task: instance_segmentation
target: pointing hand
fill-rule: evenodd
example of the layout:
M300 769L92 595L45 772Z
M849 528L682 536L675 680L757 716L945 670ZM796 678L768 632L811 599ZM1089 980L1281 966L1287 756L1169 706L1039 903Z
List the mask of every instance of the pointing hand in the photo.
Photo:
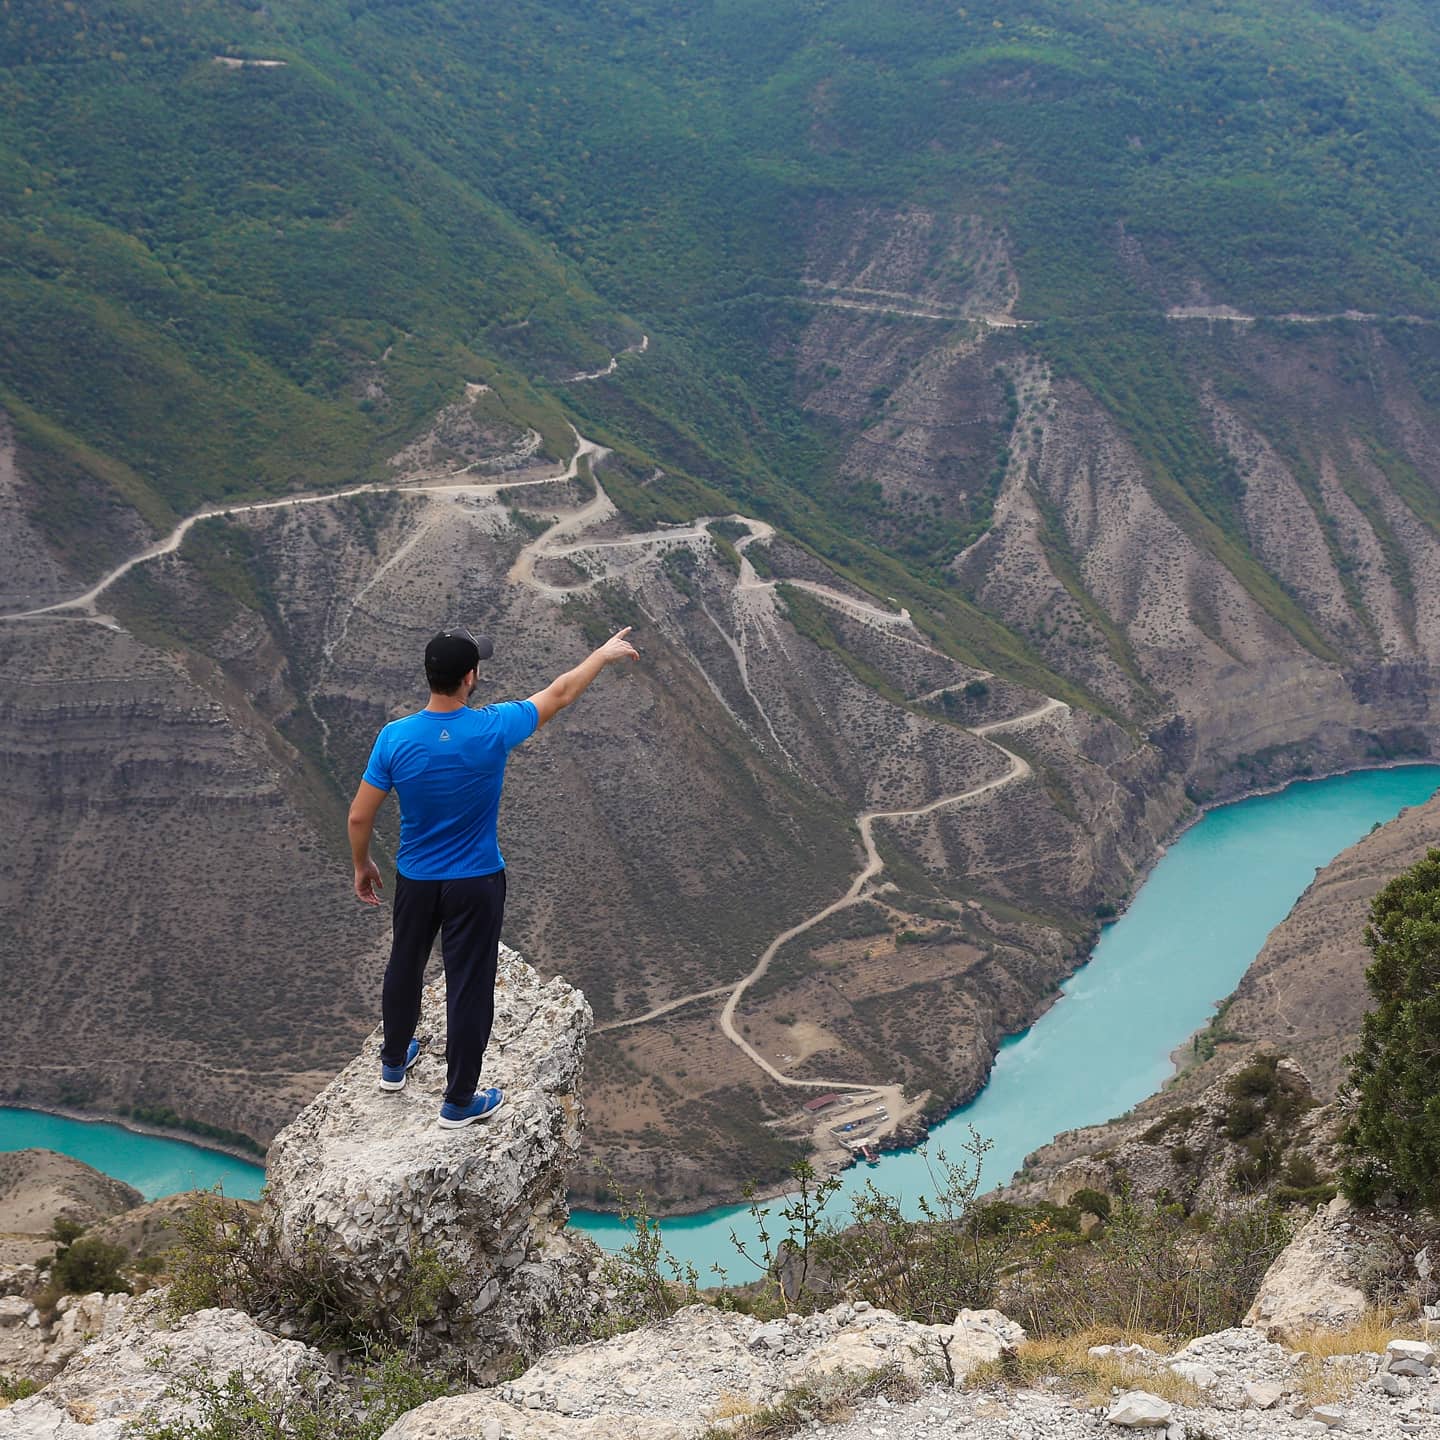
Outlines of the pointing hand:
M632 627L627 626L615 634L600 647L599 652L607 666L623 659L638 660L639 654L635 647L626 638L631 632Z

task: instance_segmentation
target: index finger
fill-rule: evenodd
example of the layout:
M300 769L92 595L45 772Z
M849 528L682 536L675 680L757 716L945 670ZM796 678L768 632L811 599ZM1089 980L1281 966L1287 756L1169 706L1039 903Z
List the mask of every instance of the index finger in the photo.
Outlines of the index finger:
M612 638L622 640L631 633L633 626L626 626L616 633Z

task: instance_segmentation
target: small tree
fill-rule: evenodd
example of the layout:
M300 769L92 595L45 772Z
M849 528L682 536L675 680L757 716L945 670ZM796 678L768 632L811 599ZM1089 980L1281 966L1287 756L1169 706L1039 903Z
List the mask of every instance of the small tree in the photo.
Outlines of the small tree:
M1423 859L1391 881L1373 900L1364 941L1375 957L1365 974L1373 1005L1364 1018L1359 1049L1349 1059L1347 1099L1351 1112L1342 1140L1349 1155L1342 1181L1346 1194L1361 1204L1390 1189L1404 1203L1440 1208L1440 850L1431 848Z
M80 1294L126 1292L131 1288L122 1271L129 1260L129 1253L124 1247L106 1242L98 1237L81 1235L56 1249L50 1275L52 1285L60 1292Z

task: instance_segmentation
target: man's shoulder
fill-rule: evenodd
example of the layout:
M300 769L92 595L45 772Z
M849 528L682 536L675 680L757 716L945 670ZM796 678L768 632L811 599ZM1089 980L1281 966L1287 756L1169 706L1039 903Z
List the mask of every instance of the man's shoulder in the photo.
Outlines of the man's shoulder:
M518 710L531 711L535 708L532 701L525 699L508 699L490 703L471 713L482 716L493 722L505 719L516 714Z
M378 738L386 744L392 745L408 738L418 738L427 731L424 710L417 710L391 720L382 726Z

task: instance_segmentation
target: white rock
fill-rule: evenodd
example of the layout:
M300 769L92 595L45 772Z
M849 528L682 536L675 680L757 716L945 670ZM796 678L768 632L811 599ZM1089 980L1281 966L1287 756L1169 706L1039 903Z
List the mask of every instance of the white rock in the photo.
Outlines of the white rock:
M33 1308L29 1301L19 1295L0 1297L0 1327L9 1327L24 1324Z
M1346 1410L1341 1406L1333 1404L1316 1405L1310 1412L1312 1418L1330 1428L1342 1427L1348 1418Z
M1383 1372L1376 1377L1375 1383L1380 1390L1393 1397L1402 1398L1410 1395L1412 1387L1410 1381L1402 1376L1387 1372Z
M199 1374L222 1382L230 1373L243 1372L253 1386L283 1394L305 1386L323 1390L332 1384L322 1355L296 1341L276 1341L246 1316L234 1310L203 1310L171 1325L154 1298L132 1301L110 1334L93 1342L82 1356L33 1396L0 1411L0 1440L129 1440L133 1421L176 1423L198 1419L198 1405L176 1390L177 1382Z
M1271 1265L1243 1322L1277 1337L1319 1328L1343 1328L1361 1319L1369 1305L1365 1295L1354 1283L1336 1254L1343 1254L1345 1237L1336 1229L1349 1209L1342 1196L1314 1216Z
M1414 1374L1425 1375L1436 1364L1437 1356L1435 1349L1425 1340L1394 1339L1385 1347L1388 1366L1392 1373ZM1396 1361L1406 1361L1421 1368L1417 1369L1397 1370Z
M1430 1374L1430 1367L1419 1361L1403 1357L1394 1357L1387 1362L1386 1368L1389 1373L1399 1376L1405 1376L1420 1379L1427 1379Z
M1201 1362L1185 1359L1168 1362L1167 1368L1179 1377L1188 1381L1203 1390L1213 1389L1219 1382L1220 1377L1214 1369Z
M1141 1390L1132 1390L1121 1395L1112 1404L1106 1416L1108 1423L1128 1428L1164 1428L1168 1426L1173 1415L1173 1408L1168 1402L1148 1392Z
M1273 1381L1246 1381L1243 1388L1248 1403L1258 1410L1266 1410L1277 1406L1284 1393L1283 1386Z
M429 1403L396 1422L383 1440L475 1440L490 1422L500 1425L506 1440L695 1440L725 1416L760 1407L801 1386L818 1388L892 1364L914 1383L927 1384L943 1369L942 1338L951 1346L959 1379L981 1354L992 1357L1023 1331L998 1312L978 1312L965 1317L964 1328L915 1324L882 1309L839 1307L791 1326L780 1320L763 1325L746 1316L695 1304L667 1320L605 1341L551 1351L519 1378L500 1387ZM877 1424L901 1423L905 1409L879 1396L865 1407ZM790 1338L780 1350L764 1342L779 1332Z
M402 1093L378 1090L378 1030L346 1069L275 1139L268 1156L268 1210L283 1240L298 1247L316 1240L325 1247L339 1282L361 1305L390 1306L421 1251L429 1251L452 1278L427 1338L465 1348L482 1378L491 1378L487 1362L504 1350L535 1351L556 1313L590 1303L583 1277L591 1267L591 1246L565 1230L567 1176L576 1154L583 1118L578 1091L591 1013L583 994L556 978L545 983L514 951L501 947L494 1032L483 1079L507 1090L508 1109L492 1122L453 1131L436 1126L445 1078L443 986L426 987L418 1031L423 1049Z

